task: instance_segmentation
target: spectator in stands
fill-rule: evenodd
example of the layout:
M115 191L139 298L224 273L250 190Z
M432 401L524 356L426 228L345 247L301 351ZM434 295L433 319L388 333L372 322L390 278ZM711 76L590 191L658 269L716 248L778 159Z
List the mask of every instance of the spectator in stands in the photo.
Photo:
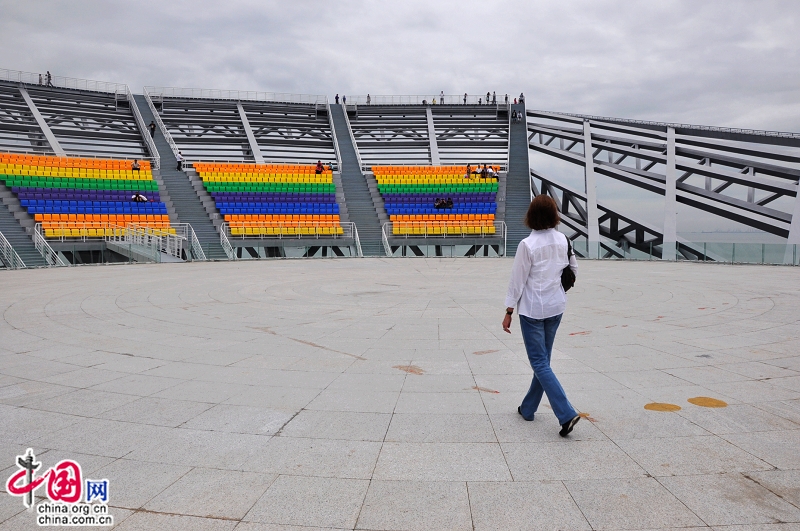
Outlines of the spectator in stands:
M370 94L367 94L366 99L366 104L369 105L371 104L371 99Z
M154 136L156 128L156 125L152 119L148 127L150 131L151 137L154 138Z
M140 171L140 165L138 161L139 160L134 160L132 164L132 170L135 171Z
M443 208L443 199L439 198L435 198L434 203L434 207L435 209L439 209Z
M465 106L467 103L467 97L468 97L467 93L465 93L463 98L463 102Z
M467 164L466 171L465 175L464 176L465 179L469 179L471 177L472 169L470 164Z
M143 202L148 202L148 198L142 194L138 192L137 192L131 197L131 201L140 203Z
M567 266L577 275L577 264L574 254L570 254L566 236L555 229L560 221L556 204L551 197L541 194L532 201L525 218L525 224L532 229L531 235L520 242L515 256L505 302L507 309L502 324L503 331L509 333L515 306L518 311L522 336L533 372L532 384L517 411L526 421L533 421L542 397L546 392L551 409L561 425L560 435L565 438L573 429L580 417L568 400L565 392L550 366L551 355L556 332L566 307L566 295L561 283L561 273Z
M325 168L324 167L320 160L318 160L315 170L315 174L321 174L323 173Z
M480 176L482 179L486 179L488 176L488 172L487 165L488 164L484 163L483 167L480 172Z
M487 174L488 178L493 178L497 177L497 174L492 166L489 166L487 169Z
M338 92L335 97L335 102L338 106L339 102L339 97Z
M445 202L445 208L452 209L454 206L454 202L453 202L452 198L448 197Z
M177 166L177 170L179 171L183 171L182 166L184 159L180 151L176 155Z

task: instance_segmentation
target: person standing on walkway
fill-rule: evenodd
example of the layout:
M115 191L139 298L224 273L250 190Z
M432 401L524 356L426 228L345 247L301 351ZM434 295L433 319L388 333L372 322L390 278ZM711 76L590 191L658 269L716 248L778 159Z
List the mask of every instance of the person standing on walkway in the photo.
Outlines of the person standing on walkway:
M490 96L490 92L487 91L486 97L486 101L485 99L487 105L489 105Z
M565 438L581 418L568 400L565 392L550 366L551 357L555 336L566 307L566 295L561 283L561 271L568 266L577 276L577 264L574 253L570 254L567 237L555 229L560 220L555 201L551 197L541 194L531 202L524 223L533 230L530 235L520 242L514 261L506 299L506 314L502 324L504 332L509 333L515 306L519 314L520 326L529 361L534 373L531 385L517 412L527 421L533 421L543 395L547 395L551 407L561 426L560 435Z
M154 138L154 136L156 128L156 125L152 119L148 127L150 131L151 137Z
M339 102L339 97L338 92L335 96L335 102L338 106Z
M467 100L468 96L467 93L465 93L463 98L463 102L465 106L467 104Z
M369 105L371 104L371 99L370 94L367 94L366 99L366 104Z
M492 104L495 105L496 105L497 101L496 96L496 92L493 91L492 94Z
M184 158L180 152L176 153L177 169L179 171L183 171L182 165L183 165Z
M346 95L343 95L342 98L342 104L345 105L346 105Z

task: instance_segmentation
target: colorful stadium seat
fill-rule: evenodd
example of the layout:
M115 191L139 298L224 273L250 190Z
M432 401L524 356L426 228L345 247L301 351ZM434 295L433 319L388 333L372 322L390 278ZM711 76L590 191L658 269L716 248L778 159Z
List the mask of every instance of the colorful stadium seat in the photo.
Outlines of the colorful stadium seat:
M213 198L217 207L229 225L232 236L261 238L268 237L336 236L343 234L331 171L328 167L322 174L315 174L315 165L198 163L192 163L201 179L205 188Z
M0 178L17 196L22 206L41 224L46 238L101 238L121 233L127 225L140 225L173 233L165 204L160 201L157 184L153 179L149 161L141 161L139 170L132 170L133 162L128 160L97 159L13 154L0 154ZM146 198L147 202L134 202L132 196L138 193Z
M373 171L388 214L392 223L392 234L399 236L492 235L496 232L494 220L497 207L496 198L498 183L496 178L482 178L478 175L465 176L466 171L464 166L372 166ZM449 199L453 202L452 208L435 208L435 199ZM498 171L499 167L494 166L493 170Z

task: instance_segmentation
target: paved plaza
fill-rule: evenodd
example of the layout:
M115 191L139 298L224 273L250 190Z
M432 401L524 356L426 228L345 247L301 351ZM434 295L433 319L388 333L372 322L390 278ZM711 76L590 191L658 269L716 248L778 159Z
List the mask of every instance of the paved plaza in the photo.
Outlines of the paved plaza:
M79 462L84 478L108 479L110 513L118 530L217 530L256 531L340 529L388 530L691 529L786 531L800 529L800 268L647 262L583 261L556 342L553 365L572 403L585 416L568 439L559 438L556 418L544 403L533 422L525 422L515 411L532 377L515 317L511 336L500 328L512 259L340 259L81 267L0 272L0 475L4 482L19 469L15 457L32 448L43 472L65 458ZM24 510L23 498L0 494L0 530L36 529L35 513Z

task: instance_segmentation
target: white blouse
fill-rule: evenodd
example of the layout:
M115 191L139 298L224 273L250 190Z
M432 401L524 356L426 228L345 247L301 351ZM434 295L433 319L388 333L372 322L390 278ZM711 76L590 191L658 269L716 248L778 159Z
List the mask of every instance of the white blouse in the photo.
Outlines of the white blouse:
M519 314L536 319L542 319L562 314L566 307L566 295L561 284L561 272L568 264L577 277L577 263L574 254L568 259L567 237L553 228L539 231L533 230L529 236L520 242L514 261L506 299L506 307L516 307Z

